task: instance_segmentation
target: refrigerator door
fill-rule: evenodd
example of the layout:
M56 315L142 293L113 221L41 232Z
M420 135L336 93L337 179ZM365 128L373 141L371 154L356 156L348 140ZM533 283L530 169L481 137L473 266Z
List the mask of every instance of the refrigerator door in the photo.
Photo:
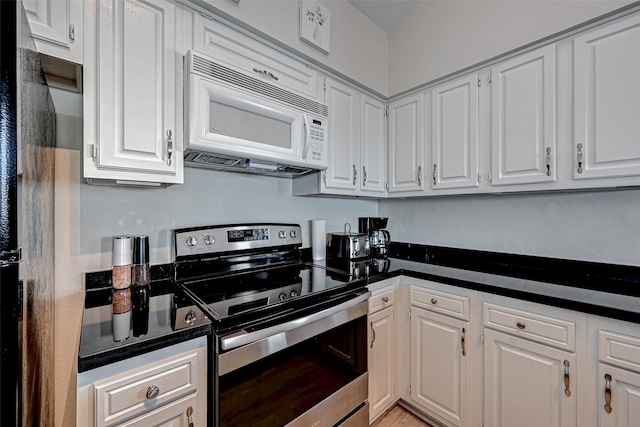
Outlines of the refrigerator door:
M53 217L55 125L54 108L25 15L20 0L1 0L0 5L0 288L0 426L53 425L54 315L54 240Z

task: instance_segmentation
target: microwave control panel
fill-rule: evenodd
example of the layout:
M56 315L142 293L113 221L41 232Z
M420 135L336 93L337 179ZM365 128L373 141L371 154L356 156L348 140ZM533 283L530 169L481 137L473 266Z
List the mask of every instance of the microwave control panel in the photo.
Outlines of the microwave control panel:
M313 164L327 164L327 142L328 134L327 125L328 119L310 118L309 123L310 128L309 131L309 142L308 140L309 148L307 158L308 163Z

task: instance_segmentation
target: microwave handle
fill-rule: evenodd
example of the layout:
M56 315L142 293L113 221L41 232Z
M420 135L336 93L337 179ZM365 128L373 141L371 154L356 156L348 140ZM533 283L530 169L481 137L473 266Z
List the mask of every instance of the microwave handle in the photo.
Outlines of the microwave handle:
M304 144L303 148L302 157L303 159L307 159L307 156L309 148L310 134L311 130L308 121L307 116L303 114L304 137Z

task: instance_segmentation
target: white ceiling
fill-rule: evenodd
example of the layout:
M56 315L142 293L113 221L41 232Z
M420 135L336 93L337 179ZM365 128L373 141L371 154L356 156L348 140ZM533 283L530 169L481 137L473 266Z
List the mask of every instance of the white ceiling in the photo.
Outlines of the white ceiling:
M415 0L348 0L351 4L362 12L366 16L380 27L384 32L389 32L400 18L406 14L413 4Z

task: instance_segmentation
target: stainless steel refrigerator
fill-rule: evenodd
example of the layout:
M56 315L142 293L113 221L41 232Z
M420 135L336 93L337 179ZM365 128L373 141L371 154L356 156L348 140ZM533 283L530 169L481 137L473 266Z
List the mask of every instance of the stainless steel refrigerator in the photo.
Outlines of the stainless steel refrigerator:
M53 340L54 274L54 223L53 219L55 126L54 107L20 0L0 0L0 295L0 426L53 425L53 386L54 344Z

